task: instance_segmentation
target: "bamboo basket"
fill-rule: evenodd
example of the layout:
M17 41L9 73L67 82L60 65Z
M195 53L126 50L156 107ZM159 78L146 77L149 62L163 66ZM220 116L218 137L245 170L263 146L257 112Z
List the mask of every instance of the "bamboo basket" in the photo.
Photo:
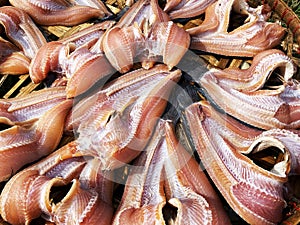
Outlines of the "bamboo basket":
M30 79L29 74L19 75L21 76L11 75L0 75L0 97L5 99L14 97L27 95L33 91L45 88L47 85L43 83L39 84L33 84ZM279 46L275 47L285 52L294 62L297 67L297 72L294 77L300 82L300 54L299 39L296 39L292 29L288 26L282 17L274 10L271 16L271 20L280 23L282 26L287 27L287 34ZM207 62L207 67L210 68L215 67L223 69L226 68L247 68L251 63L251 59L247 58L222 57L210 54L198 55ZM85 23L73 27L57 26L40 27L45 36L50 40L57 40L61 38L66 37L93 24L94 23ZM288 206L284 212L284 219L281 224L293 225L300 224L300 190L299 195L294 197L288 202ZM125 0L106 0L106 6L116 15L129 3ZM232 224L247 224L241 219L230 209L228 211L232 221ZM184 24L178 24L182 26L187 29L187 28L199 25L203 20L203 18L191 20ZM67 143L74 138L69 136L64 136L59 146L59 147ZM248 0L249 4L255 6L262 1L257 0ZM45 224L44 220L36 219L30 224ZM295 185L300 189L300 182L296 180L300 178L293 178ZM0 217L0 225L9 225L9 224ZM294 0L277 0L280 2L294 2ZM0 0L0 4L10 4L5 0ZM116 205L118 204L120 196L119 196L114 199ZM2 189L5 183L0 184L0 192ZM300 3L298 3L299 13L300 15ZM291 8L288 9L293 12ZM49 225L53 223L46 223ZM230 206L225 206L226 208Z

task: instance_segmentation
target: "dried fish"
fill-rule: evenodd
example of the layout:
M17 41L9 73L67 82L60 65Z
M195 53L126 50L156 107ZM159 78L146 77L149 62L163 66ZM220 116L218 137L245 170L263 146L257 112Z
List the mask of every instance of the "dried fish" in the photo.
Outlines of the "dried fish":
M207 7L209 6L217 0L185 0L181 1L177 0L167 0L167 2L164 8L164 11L167 12L171 19L184 18L189 18L198 16L204 13Z
M29 69L30 59L22 53L23 52L10 42L0 37L0 50L1 54L0 59L0 74L5 74L16 75L25 74L29 72Z
M98 189L85 189L81 185L80 176L86 165L93 159L89 157L86 157L76 150L76 145L71 142L39 162L29 167L12 177L3 189L0 199L1 214L3 218L13 224L29 224L33 219L43 215L47 220L55 223L74 224L94 224L109 225L111 222L113 210L109 196L105 196L105 201L100 198L106 193L111 192L112 185L103 185L111 183L111 181L102 179L104 183L99 185ZM67 187L67 193L55 191L58 186L62 190Z
M270 50L267 55L263 53L263 59L257 54L257 60L254 60L254 64L248 70L230 69L221 70L217 69L213 69L206 73L200 80L201 86L209 93L209 97L222 109L227 113L250 125L263 129L282 128L296 129L300 126L300 122L298 114L299 102L299 84L291 79L294 73L294 66L291 60L284 55L275 50ZM279 69L279 76L283 81L276 87L266 89L262 87L270 76L276 69Z
M15 125L13 124L19 125L31 121L33 122L37 120L44 114L51 109L65 100L66 100L66 94L65 87L55 87L51 88L47 88L35 91L23 97L18 97L7 99L0 99L0 122L9 125Z
M24 55L32 59L40 47L46 44L46 39L38 28L32 20L23 10L10 6L4 6L0 8L0 24L4 27L6 35L11 41L23 51Z
M257 132L252 128L245 129L247 132L239 132L239 130L246 127L233 119L216 111L207 102L203 101L198 103L195 103L188 107L185 113L188 123L194 145L204 166L212 180L228 203L244 220L251 224L276 224L282 220L282 211L286 204L283 195L283 186L287 179L290 167L290 155L288 151L280 141L273 137L256 137ZM247 157L251 154L262 151L272 147L276 148L282 155L279 161L274 163L269 169L260 166Z
M300 83L293 78L296 68L291 59L274 47L279 45L287 29L277 23L269 22L271 10L277 11L298 42L298 21L292 11L279 0L266 0L254 9L247 0L168 0L164 1L152 0L109 0L105 2L98 0L10 0L10 5L0 0L0 66L0 74L21 74L28 73L35 84L29 84L31 90L44 80L51 87L20 97L0 100L0 181L6 181L0 196L0 216L11 224L31 224L37 219L45 220L47 224L102 224L230 224L232 217L228 218L227 207L222 207L225 201L242 219L251 224L276 224L280 222L289 197L298 192L288 188L290 177L300 175L300 98ZM215 56L214 68L204 66L198 50L224 56L250 57L247 62L248 68L226 68L231 57L227 57L220 60ZM123 196L114 196L117 171L122 171L122 182L118 189L125 183ZM63 132L73 133L72 141L61 140ZM11 91L28 81L25 74ZM4 76L1 80L2 84L19 77ZM48 44L43 35L50 32L58 38L49 37ZM87 21L89 22L73 27L67 27ZM225 197L221 203L218 193ZM243 59L230 62L230 67L237 62ZM62 147L56 149L60 142ZM189 147L188 152L183 146Z
M23 166L40 158L49 154L56 148L60 141L63 131L65 118L72 105L72 100L59 100L52 107L52 108L46 111L36 120L22 122L24 123L14 124L9 128L0 132L1 145L0 150L0 160L2 165L0 169L0 181L4 181L14 174ZM43 109L43 106L39 109Z
M67 80L67 86L66 90L68 99L81 94L86 91L100 79L111 74L115 71L107 60L100 48L98 43L106 29L110 28L115 23L111 21L107 21L102 23L91 26L81 31L80 34L76 33L70 37L64 38L58 41L49 42L42 47L41 48L33 59L29 69L30 77L34 83L38 83L45 79L50 72L54 72L66 76Z
M142 62L142 66L147 69L151 68L155 62L159 62L161 57L163 63L167 64L170 70L177 65L187 50L190 44L190 38L188 33L171 21L170 22L167 15L158 5L157 0L143 0L137 2L130 8L115 27L107 31L103 38L102 47L106 56L115 69L116 69L122 73L128 72L132 67L135 62Z
M199 164L192 155L190 155L178 141L175 135L175 131L170 122L165 124L165 137L167 156L164 166L165 178L165 190L168 201L173 207L177 208L177 217L169 222L177 224L230 224L229 219L224 210L222 203L217 195Z
M279 44L285 32L284 28L280 25L275 23L266 22L267 15L265 14L262 5L257 8L252 8L247 5L246 1L236 0L219 0L212 5L208 7L205 13L206 17L202 24L196 27L187 30L191 36L191 48L222 55L233 56L244 56L251 57L264 50L269 49ZM230 14L232 11L247 16L245 23L231 31L229 29Z
M158 224L166 224L164 220L163 211L162 210L166 203L166 199L163 185L164 181L163 174L163 169L164 161L167 156L165 150L162 146L166 145L164 138L164 122L159 121L153 133L153 135L147 146L138 158L133 165L127 180L123 196L120 204L114 216L113 223L114 225L125 224Z
M94 1L90 0L86 1L75 1L73 2L65 0L54 0L50 1L44 0L33 0L35 1L27 0L10 0L10 3L14 6L19 8L23 10L30 15L37 24L44 25L60 25L71 26L79 24L85 22L90 19L95 18L101 18L106 15L110 15L110 12L106 8L104 4L100 1Z
M229 220L217 195L203 172L196 161L180 144L174 134L174 129L169 121L160 120L157 125L153 135L142 153L134 163L128 178L122 200L114 218L113 224L126 224L130 223L137 224L230 224ZM171 204L174 208L173 216L165 215L165 213Z
M102 169L110 170L122 166L137 157L148 141L152 133L152 131L158 119L163 112L166 106L169 94L182 74L179 70L169 71L166 65L158 65L149 70L140 69L130 72L114 81L96 94L84 99L76 105L72 114L69 120L71 122L70 126L76 129L75 125L77 122L79 136L76 140L81 151L87 152L100 160Z

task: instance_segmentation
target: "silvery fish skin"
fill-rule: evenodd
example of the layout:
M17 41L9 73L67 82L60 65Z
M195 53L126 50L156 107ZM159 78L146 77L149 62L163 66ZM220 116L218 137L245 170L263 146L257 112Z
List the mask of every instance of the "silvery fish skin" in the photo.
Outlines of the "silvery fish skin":
M95 1L91 0L85 1L75 1L73 2L65 0L56 0L52 1L42 0L27 0L23 1L17 0L10 0L10 4L23 10L30 15L37 24L44 25L58 25L73 26L87 21L93 18L101 18L107 15L110 15L110 13L106 8L104 4L100 1Z
M296 129L300 126L299 113L299 92L299 85L291 78L295 72L295 68L291 60L285 55L275 50L270 50L267 52L263 52L254 57L253 63L250 68L245 70L235 69L228 69L222 70L216 69L212 69L206 73L199 81L200 85L209 93L209 97L222 109L227 113L248 124L266 130L276 128ZM275 87L267 88L263 88L274 70L278 69L282 71L279 78L282 80L281 84Z
M77 149L75 142L71 142L64 146L37 163L25 169L13 176L5 186L1 194L0 199L1 214L4 219L12 224L29 224L34 219L40 216L44 217L49 221L61 224L95 224L107 225L111 224L113 212L111 195L112 191L112 183L107 176L105 178L97 179L97 188L90 188L86 189L86 184L90 181L95 184L92 170L85 168L95 159L82 155ZM67 193L57 193L62 196L55 199L55 188L59 187L62 189L69 184L70 186Z
M282 211L286 204L283 194L284 191L283 186L287 181L287 176L290 170L291 158L290 153L284 144L274 136L264 137L259 130L248 128L232 118L220 113L216 111L205 101L193 104L187 108L185 114L191 134L192 141L197 151L204 166L212 180L228 203L244 220L251 224L276 224L282 220ZM266 169L257 165L248 157L252 154L268 148L269 147L274 147L280 151L283 156L277 163L276 161L271 169Z
M167 65L170 69L177 65L187 50L190 44L190 35L171 21L170 22L168 16L159 6L157 0L143 0L135 3L125 14L115 27L107 31L103 38L102 45L103 50L106 56L115 69L123 73L129 72L135 62L141 62L143 67L147 69L151 68L156 62L161 61ZM176 52L172 51L176 48Z
M205 13L206 17L202 24L196 27L187 30L191 36L191 48L222 55L231 56L242 56L251 57L264 50L272 48L280 43L282 38L285 33L285 29L281 25L269 22L266 22L267 15L264 14L263 6L259 6L258 8L252 8L243 0L219 0L207 8ZM228 31L230 15L231 10L248 16L244 24L232 31Z
M29 16L23 10L10 6L4 6L0 8L0 24L5 28L5 32L10 41L23 51L24 55L31 59L32 59L40 47L46 44L46 39L38 28Z

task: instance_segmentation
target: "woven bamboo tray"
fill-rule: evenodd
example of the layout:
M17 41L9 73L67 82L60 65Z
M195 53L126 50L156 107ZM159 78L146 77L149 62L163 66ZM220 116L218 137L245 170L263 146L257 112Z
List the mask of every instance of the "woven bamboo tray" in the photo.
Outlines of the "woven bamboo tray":
M28 74L21 75L19 76L6 74L8 75L0 75L0 97L5 99L14 97L27 95L33 91L45 88L47 85L43 83L39 84L34 84L32 83ZM270 19L279 23L283 26L289 28L286 36L277 48L285 52L294 62L298 69L297 73L295 74L294 78L300 81L300 49L292 31L286 24L284 20L274 11ZM198 55L207 62L207 68L215 67L223 69L226 68L247 68L251 63L251 59L245 58L222 57L209 54ZM50 40L56 40L70 35L82 29L92 25L94 23L84 23L74 27L56 26L40 27L45 36ZM300 224L300 190L299 195L294 197L288 202L288 206L284 213L284 219L281 224ZM105 3L112 12L117 15L128 3L126 0L107 0ZM181 26L187 29L187 28L199 25L203 20L203 18L197 18L189 21L183 25L179 24ZM229 215L231 218L233 224L247 224L239 218L233 211L229 209ZM74 138L66 135L61 141L60 146L65 144ZM262 1L254 0L249 0L249 4L254 6L260 3ZM298 4L300 15L300 3L296 3L300 0L287 0L284 2ZM32 222L31 224L45 224L44 220L38 219ZM292 178L295 185L300 189L300 183L297 178ZM0 4L9 4L7 0L0 0ZM4 221L0 218L0 225L9 225ZM116 204L118 203L120 196L119 196L114 199ZM0 184L0 191L2 190L4 183ZM49 225L53 223L45 223Z

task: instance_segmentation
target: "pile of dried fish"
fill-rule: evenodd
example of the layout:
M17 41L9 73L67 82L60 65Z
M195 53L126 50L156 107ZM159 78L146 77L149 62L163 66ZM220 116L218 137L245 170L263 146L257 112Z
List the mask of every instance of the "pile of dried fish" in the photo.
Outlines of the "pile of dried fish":
M57 224L227 224L235 223L264 224L277 224L286 219L296 225L300 220L296 215L286 216L287 204L291 199L300 197L294 177L300 175L300 85L295 76L298 68L294 57L281 47L288 30L278 23L269 21L273 11L277 11L294 35L294 40L300 42L300 21L282 1L267 1L260 5L249 4L244 0L194 0L186 1L166 0L111 1L89 0L81 1L12 0L0 2L0 72L3 80L13 76L27 74L35 91L25 95L0 99L0 181L4 186L0 196L0 216L10 224L52 223ZM245 63L239 68L214 66L211 62L204 62L208 54L214 57L237 58ZM49 30L61 27L71 29L54 38Z

